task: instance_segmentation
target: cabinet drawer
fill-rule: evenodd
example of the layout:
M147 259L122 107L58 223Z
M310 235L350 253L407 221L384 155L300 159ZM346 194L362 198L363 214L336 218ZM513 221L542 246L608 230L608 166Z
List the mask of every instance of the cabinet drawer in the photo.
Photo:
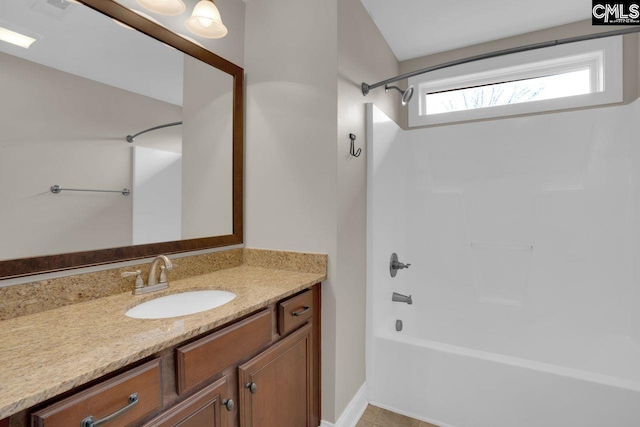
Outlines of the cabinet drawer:
M122 426L127 426L159 410L161 406L160 360L154 360L143 365L128 371L104 382L49 406L37 412L32 415L32 425L39 427L55 427L82 426L82 421L91 416L95 422L121 411L110 424ZM130 403L130 398L132 394L137 394L137 403Z
M278 305L278 330L280 335L283 335L294 329L308 320L312 318L314 309L313 305L313 294L312 290L308 290L303 293L281 302Z
M176 349L177 373L177 388L178 394L182 394L222 371L225 368L236 362L253 354L271 342L272 318L269 310L265 310L211 335Z

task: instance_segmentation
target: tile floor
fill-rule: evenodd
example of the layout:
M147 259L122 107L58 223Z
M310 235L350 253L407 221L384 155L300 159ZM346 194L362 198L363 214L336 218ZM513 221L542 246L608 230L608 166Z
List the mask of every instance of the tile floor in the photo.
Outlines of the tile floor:
M356 426L357 427L438 427L434 425L423 421L417 420L398 414L389 411L369 404Z

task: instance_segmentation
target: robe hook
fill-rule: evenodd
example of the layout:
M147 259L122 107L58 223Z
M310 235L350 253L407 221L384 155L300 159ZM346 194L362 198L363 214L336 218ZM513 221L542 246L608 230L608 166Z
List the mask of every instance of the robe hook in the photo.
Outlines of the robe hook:
M355 145L356 135L351 133L350 132L349 137L351 141L350 150L350 155L354 157L359 157L361 153L361 148L359 148L356 152L355 147Z

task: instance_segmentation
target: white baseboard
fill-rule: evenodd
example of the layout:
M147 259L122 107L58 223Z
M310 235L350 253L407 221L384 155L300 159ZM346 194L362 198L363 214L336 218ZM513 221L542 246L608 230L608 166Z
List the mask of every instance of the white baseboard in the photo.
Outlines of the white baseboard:
M366 381L357 392L335 424L323 420L320 425L320 427L355 427L355 426L366 409L368 404L368 391Z

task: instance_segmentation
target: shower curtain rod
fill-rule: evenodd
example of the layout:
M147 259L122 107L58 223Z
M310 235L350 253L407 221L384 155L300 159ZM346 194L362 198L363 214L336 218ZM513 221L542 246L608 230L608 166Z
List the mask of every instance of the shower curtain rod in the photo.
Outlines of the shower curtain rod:
M364 82L362 84L362 92L365 97L371 91L369 90L395 82L426 73L454 66L491 58L522 52L560 45L595 39L603 38L640 32L640 27L611 31L568 38L526 45L487 53L456 60L407 73L370 85Z
M134 142L135 138L138 136L151 131L174 126L182 125L184 123L181 121L177 122L174 122L161 125L150 128L142 131L133 135L127 135L126 137L126 141L130 143Z

